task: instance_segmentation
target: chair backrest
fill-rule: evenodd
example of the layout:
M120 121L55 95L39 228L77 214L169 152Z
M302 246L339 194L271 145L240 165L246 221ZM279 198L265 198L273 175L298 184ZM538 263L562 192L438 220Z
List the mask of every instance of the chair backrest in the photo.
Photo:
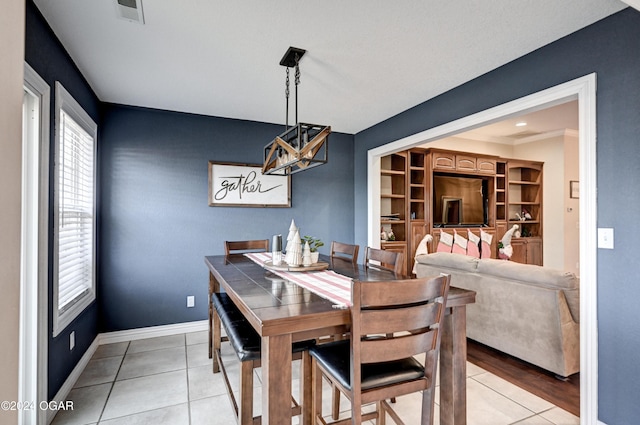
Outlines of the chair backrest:
M400 252L391 251L367 247L365 253L365 268L372 267L392 271L399 275L403 274L403 263L404 257L402 253ZM378 263L371 263L372 260Z
M249 252L251 251L256 252L269 251L269 242L268 238L263 240L257 240L235 241L225 241L225 255L228 255L234 252Z
M387 362L424 354L425 376L430 387L434 386L435 376L441 337L440 332L450 285L450 275L443 274L437 277L375 282L353 281L353 297L351 335L352 358L353 364L351 382L359 386L361 369L361 364Z
M331 248L330 256L332 257L345 259L350 260L353 264L357 264L358 255L359 249L359 245L355 245L332 241Z

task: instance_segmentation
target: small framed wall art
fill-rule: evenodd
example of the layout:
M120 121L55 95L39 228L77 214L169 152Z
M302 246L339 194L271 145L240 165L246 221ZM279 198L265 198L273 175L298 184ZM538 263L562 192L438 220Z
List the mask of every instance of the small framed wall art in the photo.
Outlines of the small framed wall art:
M261 207L279 207L286 208L291 206L291 181L290 176L262 175L262 165L208 161L208 175L209 189L208 200L209 206Z

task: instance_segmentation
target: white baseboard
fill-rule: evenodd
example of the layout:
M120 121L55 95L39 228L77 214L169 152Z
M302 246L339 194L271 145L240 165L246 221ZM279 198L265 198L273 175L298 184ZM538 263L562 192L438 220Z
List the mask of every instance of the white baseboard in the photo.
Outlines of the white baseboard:
M181 323L111 332L98 334L92 343L52 400L56 402L64 402L90 360L97 349L99 345L143 339L164 336L208 330L208 320ZM52 410L47 410L46 424L50 424L55 415L56 411Z
M69 393L73 388L78 379L86 367L99 345L99 334L94 340L65 381L60 389L51 401L58 403L61 403L65 401ZM54 417L57 411L53 409L47 409L46 418L46 423L50 424Z
M183 333L195 332L208 330L208 320L188 322L182 323L141 328L103 333L98 335L99 345L130 341L149 338L173 335Z

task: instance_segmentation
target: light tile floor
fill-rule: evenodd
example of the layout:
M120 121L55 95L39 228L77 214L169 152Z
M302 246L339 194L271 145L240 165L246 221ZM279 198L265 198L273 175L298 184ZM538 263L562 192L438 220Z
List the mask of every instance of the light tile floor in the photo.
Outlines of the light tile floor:
M207 335L205 331L100 346L68 396L74 403L74 410L59 412L53 421L52 425L85 425L89 424L118 425L169 424L174 425L225 425L236 424L221 374L213 374L208 356ZM467 373L468 425L579 425L579 418L468 362ZM398 398L394 407L407 424L419 424L420 394L414 394ZM223 344L223 356L229 357L228 370L232 384L237 388L239 367L229 344ZM256 370L256 413L260 412L260 373ZM323 398L324 412L330 413L330 388L326 386ZM292 369L294 393L299 383L298 367ZM348 416L349 403L342 397L343 416ZM435 409L435 425L439 424L439 413ZM291 423L298 424L297 417Z

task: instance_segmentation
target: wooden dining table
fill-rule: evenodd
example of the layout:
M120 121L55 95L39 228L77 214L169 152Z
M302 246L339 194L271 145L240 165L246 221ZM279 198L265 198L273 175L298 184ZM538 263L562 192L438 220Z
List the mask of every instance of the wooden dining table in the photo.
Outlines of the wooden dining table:
M278 425L291 423L291 378L292 343L301 340L339 334L347 330L350 322L350 310L275 274L242 254L205 256L205 262L209 270L209 298L213 292L226 292L249 322L262 338L262 424ZM447 313L443 325L440 355L440 425L466 425L466 305L475 302L475 292L456 288L453 280L447 302ZM329 269L354 280L367 281L382 281L399 279L391 272L355 265L348 261L321 256L321 261L329 262ZM302 393L302 424L311 424L311 400L305 399ZM300 379L311 379L311 371L303 371Z

